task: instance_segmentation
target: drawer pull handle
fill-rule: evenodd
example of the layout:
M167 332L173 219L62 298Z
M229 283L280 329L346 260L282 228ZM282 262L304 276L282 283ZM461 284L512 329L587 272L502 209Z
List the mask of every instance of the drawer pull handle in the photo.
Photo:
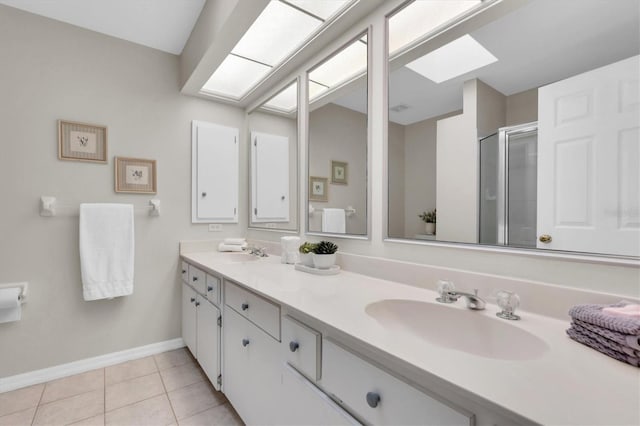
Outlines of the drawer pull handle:
M243 347L244 347L248 346L250 342L249 341L249 340L245 338L246 339L242 339L242 343Z
M378 393L372 392L368 392L366 395L366 400L368 405L372 408L376 408L381 400L380 396Z
M294 341L291 341L289 344L289 348L291 352L296 352L299 347L299 343Z
M190 300L191 303L194 303L196 299L192 297Z
M207 289L209 291L213 291L213 287L212 286L208 286Z
M249 306L249 304L248 303L244 303L241 305L241 309L244 311L248 310Z

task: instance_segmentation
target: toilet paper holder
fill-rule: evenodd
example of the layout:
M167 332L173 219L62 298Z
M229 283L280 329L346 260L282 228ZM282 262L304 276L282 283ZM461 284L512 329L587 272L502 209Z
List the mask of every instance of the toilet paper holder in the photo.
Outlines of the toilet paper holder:
M28 289L28 282L20 282L18 283L14 283L0 284L0 290L4 289L15 288L20 288L21 290L20 295L19 293L18 299L22 305L26 302L27 291Z

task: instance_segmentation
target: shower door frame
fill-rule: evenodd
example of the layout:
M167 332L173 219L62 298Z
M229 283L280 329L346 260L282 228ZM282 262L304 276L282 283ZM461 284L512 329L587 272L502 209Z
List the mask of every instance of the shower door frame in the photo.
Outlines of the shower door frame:
M498 209L497 213L498 231L498 245L507 247L509 244L508 201L509 175L508 173L509 167L508 145L511 137L528 133L538 132L538 122L537 121L517 125L504 127L498 129L498 156L500 166L498 170L497 201Z

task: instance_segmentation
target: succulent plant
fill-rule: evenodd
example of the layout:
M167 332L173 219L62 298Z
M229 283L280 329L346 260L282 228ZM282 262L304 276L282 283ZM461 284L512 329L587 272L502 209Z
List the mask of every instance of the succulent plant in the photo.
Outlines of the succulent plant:
M303 254L306 254L314 252L314 250L317 244L308 242L304 242L303 244L299 246L299 252Z
M317 244L313 250L314 254L331 254L335 253L338 249L337 245L329 241L322 241Z

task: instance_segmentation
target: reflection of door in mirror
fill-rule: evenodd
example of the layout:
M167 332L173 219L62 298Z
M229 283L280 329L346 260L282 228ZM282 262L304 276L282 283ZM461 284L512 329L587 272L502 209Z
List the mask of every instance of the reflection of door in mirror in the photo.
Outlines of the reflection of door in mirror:
M640 140L639 87L640 17L637 0L606 2L595 0L536 0L509 8L503 3L451 2L468 5L466 9L447 9L446 2L412 2L389 18L389 114L388 137L389 209L388 236L394 238L425 239L418 213L437 208L436 241L454 242L631 256L640 256ZM419 15L448 17L439 26L428 20L421 32ZM538 133L519 132L524 124L538 122ZM402 23L408 20L416 24L408 31ZM617 63L627 64L624 70Z
M309 72L309 114L308 177L322 178L326 184L321 195L309 193L309 198L313 209L309 211L308 232L338 234L367 235L367 153L368 131L367 72L367 35L360 35L351 43Z
M250 227L294 231L298 229L297 166L297 100L298 94L297 81L286 87L258 108L249 113L250 141L250 184L251 190Z

